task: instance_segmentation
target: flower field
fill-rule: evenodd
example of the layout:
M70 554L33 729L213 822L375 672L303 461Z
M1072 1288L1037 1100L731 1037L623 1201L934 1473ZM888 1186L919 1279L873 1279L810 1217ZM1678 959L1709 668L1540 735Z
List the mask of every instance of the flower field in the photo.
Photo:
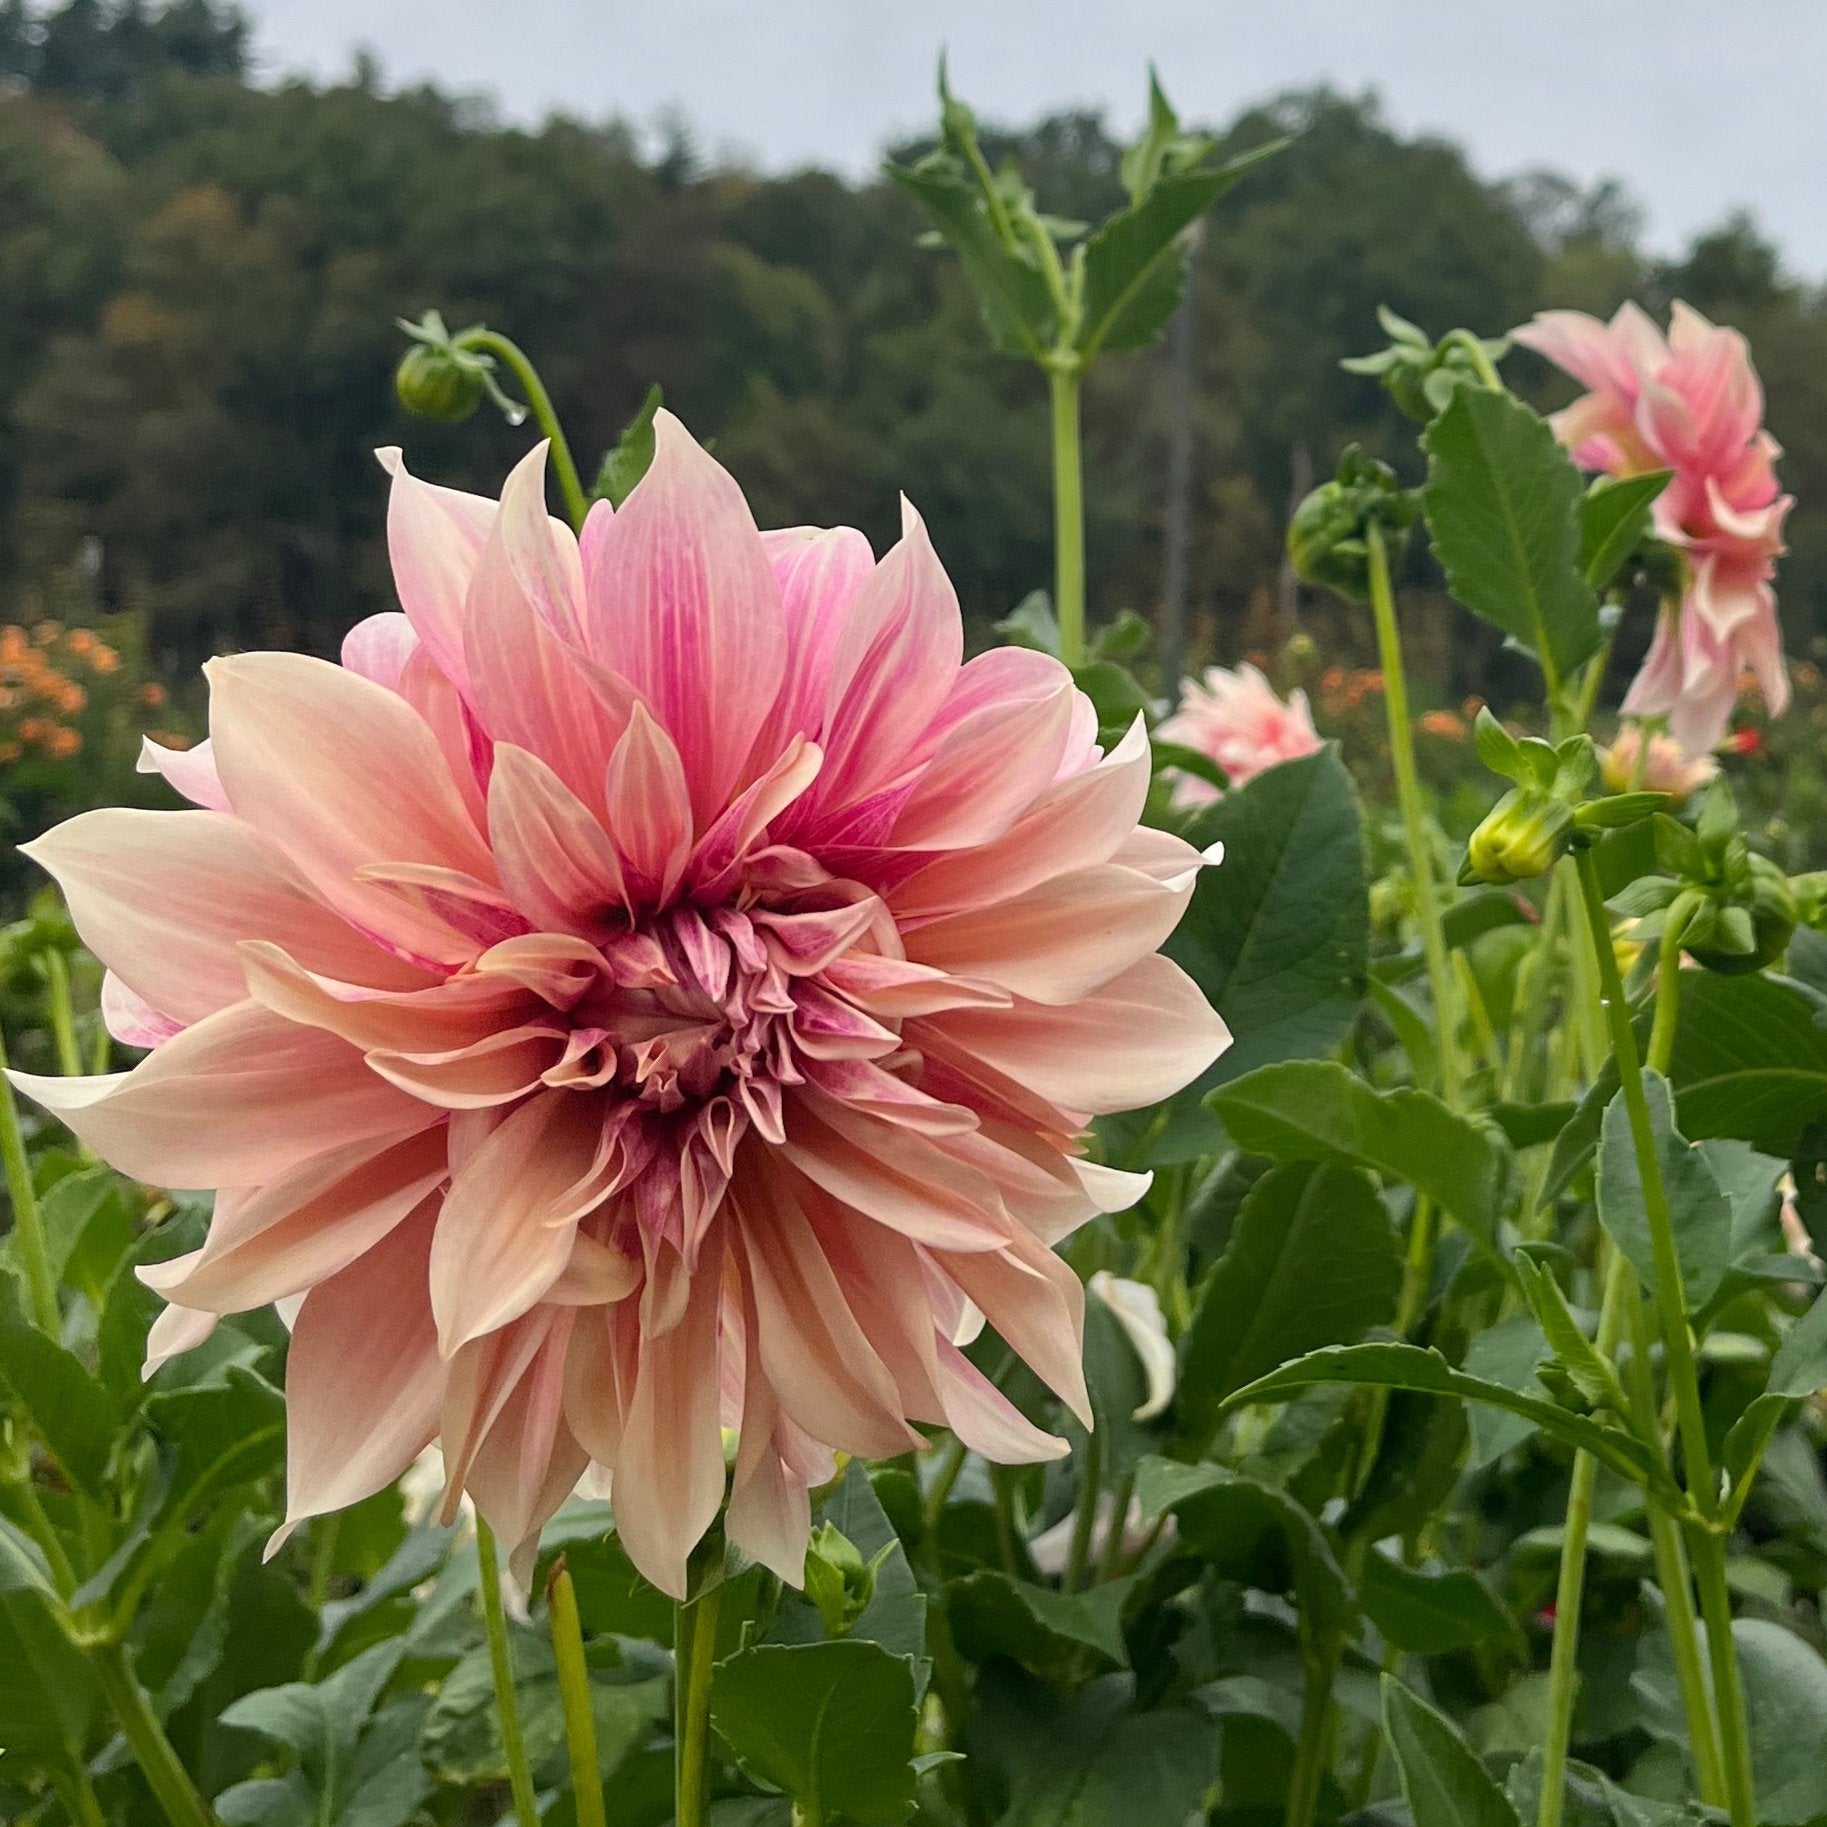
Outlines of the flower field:
M1779 1827L1827 1824L1827 890L1809 784L1827 710L1818 669L1784 650L1784 541L1801 528L1748 337L1686 303L1424 329L1387 309L1334 357L1407 428L1400 449L1334 449L1284 518L1289 585L1356 636L1338 656L1306 636L1164 677L1154 627L1100 602L1083 403L1111 358L1152 348L1181 311L1199 228L1290 149L1231 149L1184 127L1157 81L1110 213L1085 224L1051 215L941 77L937 134L888 175L976 306L979 333L1047 404L1051 577L980 638L973 585L911 499L892 544L842 524L775 527L658 387L593 468L528 340L433 309L401 320L394 388L412 436L379 451L390 605L348 626L336 657L240 643L176 705L133 614L0 626L0 759L24 856L1 950L0 1817L85 1827ZM1450 698L1417 664L1414 591L1430 587L1521 687ZM502 434L514 452L484 493L445 485L434 453ZM1560 375L1558 413L1512 384L1531 357Z

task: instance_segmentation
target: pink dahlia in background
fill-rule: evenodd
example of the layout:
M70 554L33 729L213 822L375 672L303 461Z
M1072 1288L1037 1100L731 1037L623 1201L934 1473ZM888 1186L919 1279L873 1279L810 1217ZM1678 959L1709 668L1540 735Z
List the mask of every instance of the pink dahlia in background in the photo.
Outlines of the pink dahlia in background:
M1665 606L1649 653L1624 702L1627 714L1663 717L1688 755L1703 755L1721 740L1736 701L1740 672L1749 667L1773 716L1785 711L1790 695L1772 581L1791 498L1780 493L1773 466L1780 447L1762 427L1763 394L1743 337L1676 301L1666 337L1636 305L1626 302L1608 324L1576 311L1547 311L1514 333L1516 340L1538 351L1591 390L1554 418L1555 430L1582 466L1620 477L1668 468L1673 476L1654 508L1656 532L1686 555L1689 579L1681 604Z
M1256 667L1246 663L1233 670L1215 666L1207 668L1200 679L1183 679L1179 709L1157 727L1157 738L1197 751L1216 763L1232 786L1239 786L1268 767L1314 753L1323 745L1313 724L1306 694L1297 688L1283 701ZM1195 776L1179 774L1174 791L1175 802L1185 808L1209 803L1219 796L1217 787Z
M920 1445L910 1421L946 1425L987 1458L1032 1461L1065 1451L1006 1401L954 1344L980 1314L1082 1416L1081 1286L1051 1247L1092 1213L1131 1204L1140 1182L1082 1158L1087 1117L1160 1098L1201 1072L1228 1036L1189 978L1154 950L1179 919L1202 859L1180 839L1138 826L1150 765L1141 728L1102 755L1091 708L1056 661L1014 649L963 662L958 604L917 516L882 561L849 529L758 533L736 484L665 414L652 471L618 514L599 503L579 539L546 515L543 446L513 471L499 504L394 474L388 532L401 608L355 629L338 664L273 652L213 661L208 747L148 757L199 809L87 813L33 845L106 965L115 1032L154 1050L124 1076L19 1082L110 1162L150 1183L220 1190L204 1247L144 1273L167 1301L153 1356L193 1344L219 1314L299 1300L287 1370L289 1525L382 1489L436 1439L448 1469L447 1510L465 1490L526 1564L540 1528L594 1463L609 1473L618 1532L637 1567L671 1594L726 1497L732 1539L788 1581L802 1577L810 1486L833 1476L834 1450L877 1458ZM721 1430L740 1435L727 1475Z
M1607 789L1615 794L1643 790L1666 793L1678 806L1717 776L1720 768L1710 753L1689 756L1675 739L1659 732L1646 733L1642 724L1628 721L1621 726L1611 746L1599 753L1601 776Z

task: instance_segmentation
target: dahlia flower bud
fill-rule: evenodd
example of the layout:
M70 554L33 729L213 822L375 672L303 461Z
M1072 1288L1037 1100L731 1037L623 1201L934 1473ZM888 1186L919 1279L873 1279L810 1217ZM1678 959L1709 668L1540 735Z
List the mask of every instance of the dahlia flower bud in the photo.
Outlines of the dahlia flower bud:
M893 1551L893 1541L884 1546L872 1561L865 1562L856 1546L828 1520L813 1533L808 1546L804 1587L806 1598L817 1608L830 1638L845 1636L872 1603L879 1569Z
M1478 882L1505 885L1547 873L1570 847L1576 827L1573 807L1537 788L1519 785L1506 794L1473 832L1459 879L1462 886Z
M1093 1116L1156 1101L1198 1077L1229 1039L1195 984L1156 949L1181 917L1204 859L1178 836L1140 826L1151 762L1141 722L1107 754L1071 673L1046 654L999 648L965 662L958 602L917 514L882 559L851 529L758 531L735 481L662 411L652 466L620 507L597 502L578 537L546 512L544 445L514 469L498 502L424 484L390 451L389 545L400 606L351 632L340 663L261 652L211 662L210 743L145 756L196 810L87 812L30 846L65 889L78 931L111 972L110 1018L150 1055L121 1076L15 1080L123 1173L160 1186L221 1189L203 1246L140 1273L169 1303L152 1349L188 1349L225 1313L296 1303L288 1365L287 1527L384 1489L434 1440L446 1465L445 1516L469 1494L525 1576L542 1526L585 1477L608 1477L616 1531L635 1566L665 1592L684 1595L689 1554L722 1512L730 1542L795 1586L806 1577L810 1488L832 1478L838 1453L877 1459L920 1449L932 1424L1000 1463L1063 1455L956 1345L974 1312L1087 1424L1080 1281L1052 1246L1097 1212L1128 1209L1147 1182L1087 1160L1078 1141Z
M447 423L459 423L471 417L484 398L484 378L475 359L453 350L441 350L418 343L406 352L395 371L395 392L402 405L413 414Z
M1708 938L1691 937L1686 948L1697 964L1721 975L1749 974L1775 964L1785 954L1798 922L1797 898L1781 868L1761 854L1745 852L1742 871L1727 890L1715 900Z
M1392 550L1400 546L1417 512L1413 496L1399 487L1393 470L1353 445L1342 454L1335 478L1313 490L1297 507L1289 525L1286 548L1293 570L1305 581L1330 588L1353 600L1368 601L1370 588L1367 526L1373 518L1381 525Z

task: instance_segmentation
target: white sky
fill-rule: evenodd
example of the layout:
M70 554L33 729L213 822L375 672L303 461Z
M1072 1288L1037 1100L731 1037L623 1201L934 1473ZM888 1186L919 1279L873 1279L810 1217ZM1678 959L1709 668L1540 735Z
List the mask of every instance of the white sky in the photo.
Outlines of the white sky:
M697 0L249 0L263 72L342 76L359 44L377 54L389 85L429 78L452 90L490 93L508 118L531 119L553 109L650 125L670 108L684 114L704 152L730 151L769 170L814 163L860 174L890 141L931 122L934 60L948 46L957 90L989 118L1022 123L1063 104L1102 104L1120 129L1138 120L1148 58L1156 60L1183 116L1215 121L1278 90L1326 81L1351 92L1375 86L1399 127L1440 131L1464 144L1488 176L1546 164L1583 181L1617 175L1647 208L1650 240L1663 250L1748 205L1800 273L1827 276L1827 0L1320 0Z

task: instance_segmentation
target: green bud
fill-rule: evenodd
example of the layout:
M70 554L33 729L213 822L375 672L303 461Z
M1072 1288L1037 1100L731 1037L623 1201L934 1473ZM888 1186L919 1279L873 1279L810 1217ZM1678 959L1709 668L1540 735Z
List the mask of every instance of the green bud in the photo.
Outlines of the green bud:
M395 392L402 405L415 415L447 423L461 423L474 413L484 397L487 374L478 359L454 348L417 343L404 354L395 373Z
M1546 874L1569 848L1576 830L1573 808L1533 786L1518 786L1506 794L1473 832L1459 879L1462 886L1478 882L1503 885Z
M828 1520L810 1535L805 1568L805 1594L819 1613L830 1638L846 1636L873 1601L878 1570L894 1546L891 1542L873 1561L865 1562L856 1546Z
M1327 587L1352 600L1367 601L1370 594L1368 528L1373 520L1382 527L1392 557L1402 546L1417 511L1413 495L1401 488L1392 469L1352 445L1342 454L1335 478L1312 491L1296 509L1287 534L1287 554L1297 575L1307 582Z
M1723 912L1738 909L1749 918L1749 947L1744 947L1743 921L1715 923L1722 935L1737 927L1737 944L1690 943L1688 952L1702 967L1723 975L1749 974L1775 963L1786 951L1799 917L1797 899L1786 876L1775 863L1760 854L1748 853L1727 896L1714 904Z
M1447 406L1461 385L1487 385L1478 352L1493 366L1509 351L1508 339L1479 339L1466 330L1453 330L1437 344L1430 342L1424 331L1384 308L1378 309L1379 322L1392 340L1385 349L1341 362L1345 371L1377 379L1406 417L1427 425Z

